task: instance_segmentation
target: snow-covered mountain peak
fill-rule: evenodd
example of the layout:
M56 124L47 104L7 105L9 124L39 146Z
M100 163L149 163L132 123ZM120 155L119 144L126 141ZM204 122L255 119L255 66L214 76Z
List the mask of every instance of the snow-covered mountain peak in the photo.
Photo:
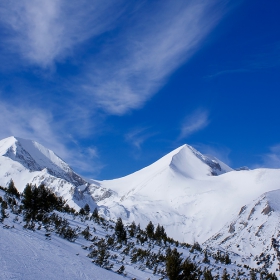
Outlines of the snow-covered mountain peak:
M7 153L9 149L15 153L16 149L16 143L17 139L13 136L6 138L1 140L0 143L0 154L3 155Z
M19 161L26 166L27 163L29 171L38 171L44 168L49 168L53 169L55 164L56 168L59 168L67 172L68 172L72 169L61 159L52 151L46 148L40 144L34 141L12 136L7 138L0 141L0 151L1 155L8 157L14 160Z
M50 174L60 178L66 179L75 185L81 185L86 183L81 177L74 173L70 166L52 151L46 148L42 145L34 141L12 136L0 141L0 155L10 159L19 163L28 170L32 172L36 171L40 171L46 168Z
M174 150L169 153L150 165L140 170L121 178L110 180L98 181L102 186L106 186L107 189L111 189L124 198L133 194L145 192L150 192L152 188L155 191L166 192L167 185L174 186L174 180L178 180L182 182L186 179L190 179L192 180L205 178L225 173L232 170L232 169L222 162L210 157L203 155L191 146L185 144ZM176 184L179 185L183 187L182 183L178 183Z
M21 193L24 189L27 183L38 185L43 183L57 194L63 196L69 205L78 209L88 203L92 211L97 205L100 215L109 219L116 219L120 216L125 223L134 221L144 227L151 221L155 224L163 225L169 235L178 240L190 243L197 241L214 250L218 248L231 251L249 260L254 256L259 263L263 251L266 257L272 255L275 260L280 256L279 226L280 222L280 192L279 188L280 174L280 169L261 169L249 170L243 166L239 172L231 168L216 158L208 155L204 155L191 146L184 145L172 151L150 165L134 173L118 179L101 181L95 180L87 182L79 176L60 158L55 153L34 141L14 137L10 137L0 141L0 185L6 187L12 179ZM276 261L270 267L274 270Z
M179 151L173 155L170 165L170 167L179 172L186 177L196 178L207 175L219 175L233 170L224 163L217 159L211 156L204 155L191 146L186 144L181 147L177 149Z

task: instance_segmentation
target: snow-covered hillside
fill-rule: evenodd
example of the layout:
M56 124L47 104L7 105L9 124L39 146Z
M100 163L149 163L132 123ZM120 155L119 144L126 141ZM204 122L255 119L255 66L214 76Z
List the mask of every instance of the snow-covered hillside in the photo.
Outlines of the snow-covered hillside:
M192 244L196 241L209 247L229 250L245 258L255 259L251 266L257 265L261 252L275 255L273 265L278 266L277 249L280 243L278 234L279 230L280 218L278 208L280 201L279 189L280 169L260 169L250 170L241 167L237 172L216 158L203 155L192 147L188 145L184 145L176 149L149 166L122 178L102 181L92 180L87 181L78 175L62 160L51 151L33 141L10 137L0 141L0 185L6 187L12 178L18 190L22 191L27 183L38 184L43 183L57 194L63 196L71 207L78 209L88 203L92 211L97 206L101 215L106 218L115 220L121 217L126 224L134 221L144 227L151 221L155 224L163 225L168 235L179 241Z
M234 171L223 163L205 157L188 145L184 145L165 156L153 164L135 173L119 179L99 182L100 186L114 191L111 196L98 203L104 207L104 215L113 218L120 216L128 222L136 221L145 226L150 220L154 223L159 223L165 225L168 234L177 239L191 243L197 241L202 243L212 236L237 214L242 206L249 203L265 192L278 189L280 178L280 170L264 169ZM213 176L218 169L221 175Z
M40 171L46 168L50 174L56 177L65 179L66 180L77 186L87 183L71 169L67 163L66 163L60 158L52 151L46 148L40 144L34 141L24 139L12 136L7 138L0 141L0 155L10 159L21 164L25 168L32 172L36 171Z
M0 274L0 279L24 279L28 280L47 279L69 279L74 280L87 279L102 280L106 279L115 280L124 278L117 274L106 270L92 264L85 254L80 253L84 250L78 245L54 236L52 241L48 241L44 235L25 230L18 228L8 230L0 227L0 247L1 251L0 258L1 267Z
M89 184L81 177L74 172L69 166L52 151L44 147L37 142L11 136L0 141L0 185L7 186L12 178L19 191L23 191L27 183L37 184L38 185L42 183L49 187L59 195L63 196L68 202L71 207L77 208L82 207L87 203L94 209L96 205L89 192L88 187Z
M215 250L218 248L222 248L224 250L233 252L248 260L251 260L251 266L256 267L265 267L269 265L275 271L279 269L280 253L280 245L279 241L280 233L280 190L275 190L264 194L249 204L242 207L237 217L224 226L223 229L207 241L204 245Z
M35 187L20 198L15 188L9 189L0 189L0 260L1 266L0 279L72 279L170 279L185 279L222 279L238 279L243 280L248 279L251 269L246 261L233 254L203 251L198 243L193 245L178 242L166 236L162 227L142 229L134 224L125 227L119 219L117 223L104 220L96 213L79 213L63 206L60 199L53 199L41 200ZM269 276L267 270L256 270L256 279L260 279L260 274L264 273ZM35 205L31 205L27 200L34 201ZM274 280L278 278L264 278ZM175 269L177 274L173 275Z

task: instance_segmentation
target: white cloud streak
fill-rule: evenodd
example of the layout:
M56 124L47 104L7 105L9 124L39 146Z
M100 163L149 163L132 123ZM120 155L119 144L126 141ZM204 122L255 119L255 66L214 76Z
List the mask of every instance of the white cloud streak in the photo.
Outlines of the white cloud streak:
M52 121L52 114L47 114L41 110L36 108L32 108L28 106L18 106L2 102L0 104L1 115L0 122L1 129L0 132L0 138L8 137L12 135L17 136L24 138L28 138L33 139L43 144L45 143L46 139L54 139L52 149L60 149L61 147L57 145L55 140L56 138L51 128L50 124Z
M121 115L132 109L139 108L163 86L170 74L184 62L190 58L199 48L203 40L217 23L223 14L224 11L220 5L215 5L219 1L201 1L167 1L163 4L157 5L147 14L139 13L134 22L118 40L118 45L107 46L105 52L99 56L103 57L102 62L95 61L88 69L89 73L84 83L84 90L93 101L94 104L100 107L109 114ZM109 55L109 59L105 58Z
M66 58L77 58L77 47L81 46L82 54L88 57L77 66L79 74L73 82L57 73L52 73L59 82L58 91L53 90L53 97L57 91L62 92L58 99L48 98L48 107L40 109L28 106L0 103L2 114L0 122L2 129L0 137L13 135L35 140L52 149L73 166L90 166L86 163L77 163L79 159L70 158L64 137L65 132L77 135L92 131L92 115L102 123L105 114L122 115L133 109L141 108L166 82L169 76L198 50L206 37L223 16L225 5L218 5L225 1L217 0L205 1L201 0L157 1L143 1L135 6L124 5L125 1L55 0L5 0L0 2L0 16L1 32L5 28L0 46L9 54L18 54L32 66L38 66L44 69L52 68L58 62L62 62ZM207 116L200 114L198 120L186 121L181 136L186 137L207 125ZM142 131L130 136L133 145L140 148L148 136ZM56 100L65 106L59 112L64 119L57 124L58 117L51 114L59 107ZM94 149L80 152L88 155L90 159L99 154ZM108 31L112 32L100 40L93 40ZM23 62L14 57L18 66ZM70 122L72 130L66 130ZM67 91L73 90L68 98ZM91 40L90 44L86 44L87 40ZM92 164L91 170L96 167ZM50 94L45 92L41 95Z
M140 150L143 143L148 139L156 134L157 133L154 133L148 132L148 128L138 128L136 129L135 129L125 135L125 140L129 143L131 144L139 150Z
M87 61L87 67L81 77L77 78L74 88L77 100L82 97L88 99L87 106L93 108L99 107L108 114L121 115L132 109L140 108L149 99L164 85L170 74L191 57L199 48L203 40L219 21L225 12L227 1L215 0L207 1L199 0L154 2L144 1L139 6L124 4L124 1L80 0L51 0L45 1L39 0L1 1L0 8L0 21L9 31L2 43L14 53L19 52L21 56L29 62L43 68L48 68L54 66L56 62L75 54L75 47L84 42L114 28L119 28L117 32L112 33L105 43L99 41L95 47L92 40L91 47L100 50Z
M181 132L179 138L180 139L186 138L193 134L194 133L205 128L209 123L208 112L206 111L200 110L198 110L187 116L184 121L181 127Z
M73 0L69 1L65 0L50 0L46 1L38 0L23 0L19 1L15 0L3 0L0 5L0 22L5 25L9 31L9 35L3 43L5 44L15 52L20 52L21 56L32 63L45 68L53 65L55 61L64 58L69 55L76 45L90 38L98 35L111 28L112 24L118 16L118 13L113 12L112 9L115 5L116 1L113 2L97 0L93 1L81 0Z
M102 163L96 160L98 156L98 152L96 147L81 148L76 144L74 148L67 148L67 137L64 129L61 126L57 131L55 123L51 114L47 114L40 109L31 107L25 104L23 106L7 104L9 103L0 102L0 109L1 113L0 124L0 139L7 138L5 137L14 136L34 140L55 152L59 156L75 169L76 172L82 172L85 174L97 175L103 167Z

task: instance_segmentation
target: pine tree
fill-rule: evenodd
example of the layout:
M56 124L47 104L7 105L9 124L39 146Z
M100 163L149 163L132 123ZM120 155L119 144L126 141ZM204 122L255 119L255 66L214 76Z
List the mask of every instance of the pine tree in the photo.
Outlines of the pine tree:
M110 264L109 260L110 256L110 253L107 247L107 245L104 239L102 238L97 244L97 248L94 248L88 255L88 257L93 258L95 263L99 266L100 266L106 269L111 269L113 266L113 264Z
M181 253L178 252L176 248L174 248L171 252L170 248L169 248L166 253L166 273L167 275L170 280L178 280L180 275L182 271L182 266L181 268L182 260Z
M136 233L140 233L141 229L140 223L139 223L136 228Z
M224 259L225 264L231 264L231 259L229 258L229 254L227 253Z
M212 275L210 270L207 269L205 270L203 276L204 274L204 280L213 280L214 279Z
M222 276L222 280L230 280L230 278L229 274L228 274L226 269L224 269Z
M85 212L84 208L80 208L79 214L83 216L84 214L85 216Z
M88 240L89 240L91 236L90 229L89 231L89 226L87 226L81 233L87 241Z
M92 219L96 222L100 221L99 220L99 215L97 207L96 207L93 212L91 218Z
M35 185L27 184L23 192L23 201L22 199L23 208L25 211L24 219L26 220L34 219L41 220L44 213L49 212L55 210L62 211L64 206L65 202L61 197L57 197L51 190L47 188L42 184L38 187Z
M155 239L157 240L161 240L163 238L162 233L162 227L158 224L155 231L154 236Z
M11 178L11 180L8 186L7 191L8 194L16 196L18 199L20 196L20 195L17 189L14 184L13 180Z
M33 187L31 184L27 184L23 192L23 198L22 202L23 208L25 211L24 216L24 220L27 221L35 217L35 210L36 212L35 205L35 201L33 195Z
M271 273L267 274L267 275L265 279L268 280L277 280L278 279L275 273Z
M134 221L133 221L129 227L129 233L131 237L134 237L136 233L136 225Z
M194 280L198 279L197 266L197 265L191 262L189 258L188 258L183 262L182 267L182 280Z
M147 236L151 239L154 238L154 226L152 222L150 221L147 226L146 229Z
M23 198L22 202L24 210L25 209L31 209L33 207L33 203L32 199L33 197L32 186L31 184L27 184L23 192Z
M102 248L99 248L97 257L95 263L100 266L103 267L105 267L109 265L109 263L108 258L110 257L110 253L109 252L105 247L100 247Z
M257 280L257 278L256 274L254 270L251 270L250 273L250 280Z
M2 209L8 209L8 205L6 201L2 201L1 206Z
M85 215L88 215L90 212L90 208L89 204L85 204L84 209Z
M8 208L7 202L6 201L2 201L1 205L0 218L0 222L3 223L4 219L8 217L10 216L6 213L6 209Z
M126 241L126 231L125 229L121 218L118 218L115 226L115 233L117 237L119 242L124 241Z
M206 263L210 263L207 253L207 251L204 252L204 257L203 262Z
M197 242L195 242L192 247L191 250L191 252L194 252L194 250L201 251L202 251L202 249L199 243Z
M123 273L125 270L125 268L123 264L117 271L118 274L123 274Z

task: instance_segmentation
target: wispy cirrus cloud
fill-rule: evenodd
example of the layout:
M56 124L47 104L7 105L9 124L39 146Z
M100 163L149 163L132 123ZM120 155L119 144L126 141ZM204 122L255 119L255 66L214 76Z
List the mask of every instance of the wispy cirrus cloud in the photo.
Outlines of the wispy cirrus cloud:
M239 73L247 73L252 71L253 70L242 68L238 69L224 70L223 70L208 76L205 78L211 79L224 75L228 74Z
M55 150L61 150L62 155L63 157L63 150L59 144L59 142L51 126L52 121L53 121L51 113L47 113L42 110L37 108L33 108L25 104L24 106L17 106L16 104L12 104L4 102L0 102L0 109L2 113L0 120L0 124L1 128L0 133L0 138L8 137L12 135L27 138L33 139L43 144L46 143L46 139L53 139L51 148Z
M123 115L134 109L140 108L163 86L174 71L189 59L199 50L206 37L226 13L227 1L216 0L166 1L143 1L139 4L124 1L56 0L43 1L37 0L11 0L0 2L0 25L1 39L0 46L15 62L15 66L26 65L25 71L34 76L28 78L33 81L39 67L43 72L50 69L56 69L55 65L59 62L60 66L67 61L67 69L50 72L51 79L40 75L40 88L36 88L36 92L27 88L21 99L36 100L36 95L41 97L41 101L29 107L19 103L15 106L8 96L6 105L1 104L7 116L1 119L7 125L0 135L4 137L12 134L22 137L34 139L47 146L56 151L65 159L70 158L70 163L78 168L85 165L69 156L71 149L67 148L67 141L71 141L71 136L91 135L99 129L108 115ZM144 131L138 131L138 133L127 135L133 145L139 148L150 135ZM202 123L182 130L182 135L188 135L203 127ZM94 149L79 153L92 155L91 160L96 153ZM69 65L76 69L72 72L67 70ZM45 97L48 105L42 105ZM12 91L17 92L16 83ZM5 107L11 108L9 112Z
M108 114L121 115L133 109L139 108L157 92L166 82L169 76L198 50L206 37L226 12L227 1L213 0L205 2L201 0L191 1L170 1L149 3L147 0L137 4L126 4L122 1L80 0L82 1L51 0L43 2L39 0L1 1L0 8L0 22L9 30L3 38L2 43L3 48L8 49L12 53L18 53L30 63L44 68L53 66L57 62L68 56L75 57L75 47L91 39L91 47L85 47L88 58L79 71L80 74L70 86L67 78L60 86L66 90L70 88L75 91L76 101L87 99L87 107L94 109L99 108ZM106 40L94 42L95 37L112 29L116 29Z
M57 126L55 121L51 113L47 113L41 109L25 104L21 106L9 104L4 102L0 102L0 109L1 113L0 124L1 129L0 132L0 139L2 139L13 135L23 138L34 140L52 150L75 169L75 171L81 172L85 174L98 175L98 174L104 166L98 159L98 151L96 147L80 147L78 143L74 143L70 149L66 144L72 141L67 135L67 130L65 127Z
M199 109L199 110L194 111L193 113L185 117L181 127L181 132L179 138L180 139L186 138L188 137L194 133L207 127L210 121L209 120L209 116L208 111Z
M146 127L141 127L143 128L138 128L131 131L125 135L125 140L129 143L131 144L139 150L140 150L142 145L146 140L150 138L156 134L155 132L150 132L148 128Z
M135 109L140 107L160 89L166 82L171 73L191 57L200 47L203 40L219 21L224 14L224 5L218 5L221 1L166 1L139 11L128 26L117 39L117 44L107 46L102 54L98 54L99 58L88 67L88 72L84 81L83 88L89 99L100 108L110 114L121 115L132 109Z
M2 44L4 44L14 52L18 52L26 60L43 68L51 66L58 60L65 57L71 53L76 45L102 33L111 28L113 23L119 15L115 8L122 2L111 1L109 2L99 0L93 1L82 0L78 1L54 0L43 1L37 0L11 0L9 1L2 1L0 5L0 21L8 30Z

